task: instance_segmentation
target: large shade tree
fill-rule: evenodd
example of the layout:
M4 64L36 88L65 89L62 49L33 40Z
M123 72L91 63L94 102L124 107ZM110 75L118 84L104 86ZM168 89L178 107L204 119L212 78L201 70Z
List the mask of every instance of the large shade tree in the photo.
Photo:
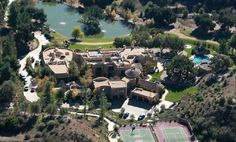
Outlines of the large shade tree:
M211 61L211 64L210 64L212 68L215 73L221 73L227 71L230 66L232 66L233 62L230 58L224 55L217 55L213 57Z
M152 19L153 18L155 22L155 25L158 27L166 27L170 25L170 24L175 22L176 20L176 16L171 9L164 7L159 7L156 5L150 4L146 10L145 11L145 17Z
M204 14L199 15L194 18L196 19L194 19L196 24L199 28L200 29L204 32L208 33L209 30L213 30L216 25L214 24L212 19L209 15L209 14L204 13Z
M16 94L16 87L14 83L15 82L13 82L9 80L4 82L3 83L0 87L0 103L7 103L11 102L13 98Z
M78 38L82 38L84 34L80 27L78 26L74 28L72 32L72 35L76 41Z
M180 86L184 86L193 84L195 80L196 74L194 67L194 64L188 58L188 57L182 55L179 55L175 56L167 67L167 73L168 77L167 78L169 82L175 85Z

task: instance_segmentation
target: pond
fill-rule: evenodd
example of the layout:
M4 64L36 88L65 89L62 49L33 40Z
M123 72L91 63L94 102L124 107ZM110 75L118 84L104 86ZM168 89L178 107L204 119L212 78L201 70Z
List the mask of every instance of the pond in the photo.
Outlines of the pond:
M47 24L49 24L51 29L52 29L66 36L71 37L71 34L74 28L75 27L79 25L82 29L83 28L83 24L79 23L78 20L82 18L82 14L79 14L78 10L70 7L64 4L51 3L47 3L39 2L36 5L37 8L40 8L44 10L44 12L47 16ZM102 32L104 32L103 38L112 38L130 34L132 30L131 28L125 25L120 21L111 22L109 21L101 20L100 23L101 28Z

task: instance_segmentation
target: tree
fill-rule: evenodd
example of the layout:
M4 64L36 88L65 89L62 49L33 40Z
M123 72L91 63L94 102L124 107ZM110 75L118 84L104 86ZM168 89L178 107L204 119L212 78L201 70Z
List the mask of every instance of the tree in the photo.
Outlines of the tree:
M100 121L103 121L105 115L106 109L107 111L108 103L107 98L105 93L101 93L100 96L99 100L100 104L99 107L100 105L100 112L99 117Z
M95 6L88 7L86 8L84 13L83 16L88 18L89 17L93 17L98 19L102 19L104 16L103 12L104 13L103 11L104 10L99 7L95 5Z
M233 63L231 62L233 62L230 58L230 57L223 55L217 55L212 58L210 66L211 66L213 71L216 73L222 73L228 70L229 67L232 66Z
M142 47L149 47L150 43L150 38L151 38L149 33L146 31L141 31L143 32L134 33L133 36L133 40L135 41L135 45Z
M131 12L134 12L136 8L136 5L137 1L135 0L123 0L121 4L122 7L126 10L131 10Z
M40 112L40 105L36 102L34 102L30 104L30 111L33 115L34 117L35 115L35 114Z
M4 18L6 11L9 0L1 0L0 3L0 14L1 12L0 17L0 24L1 26L4 22Z
M229 45L232 49L232 55L234 51L235 48L236 50L236 34L233 34L229 40Z
M234 25L234 21L232 17L234 16L232 12L225 10L227 11L224 11L220 12L219 21L221 24L221 29L224 31L229 31L229 28L233 26Z
M92 83L93 77L92 79L93 74L92 71L92 67L91 66L85 65L80 71L80 75L81 77L79 79L82 85L86 87L89 87ZM83 73L84 72L86 73Z
M86 17L84 16L83 18L79 20L79 22L84 24L86 25L83 30L84 30L85 35L92 35L97 34L101 32L101 29L99 25L100 25L99 20L98 18L94 17Z
M52 83L50 81L46 81L43 87L44 88L43 93L43 95L41 99L42 107L44 108L51 103L51 97L52 87Z
M92 94L89 92L88 91L86 88L83 88L82 92L82 96L80 97L82 97L82 101L84 106L83 112L84 114L84 118L87 118L86 115L88 107L89 106L90 108L93 104L92 99Z
M170 25L170 24L175 22L176 20L176 16L171 9L165 7L161 8L163 7L159 7L156 5L151 4L146 8L145 13L145 17L148 18L152 19L153 18L155 22L155 25L158 27L165 27Z
M72 37L73 36L76 41L77 39L78 38L82 38L84 34L78 25L77 27L75 27L72 33Z
M65 108L60 108L59 113L61 115L66 115L68 112L69 111Z
M188 58L188 57L180 55L178 55L174 57L171 62L167 67L167 73L168 77L167 78L170 82L171 83L175 84L177 86L183 86L192 85L194 83L196 74L195 72L194 65Z
M64 88L60 88L57 92L56 95L57 101L59 105L62 104L63 101L65 97L65 89Z
M29 107L29 104L27 102L23 100L24 101L20 102L20 110L24 112L25 115L25 111L26 113Z
M221 54L228 55L229 53L229 47L228 43L224 40L221 40L220 42L219 51L217 51Z
M209 30L213 30L216 25L214 24L212 19L208 14L204 13L204 14L199 15L194 18L196 19L194 19L197 26L199 26L199 27L203 32L208 33Z
M69 73L69 77L73 80L76 80L77 79L79 74L79 70L76 62L72 61L70 61L69 66L69 70L68 68Z
M5 103L10 103L16 94L16 87L14 83L15 82L13 82L10 80L6 81L4 81L0 87L0 103L4 104Z
M54 104L50 104L46 107L46 111L50 116L51 114L51 116L56 114L57 112L57 106Z

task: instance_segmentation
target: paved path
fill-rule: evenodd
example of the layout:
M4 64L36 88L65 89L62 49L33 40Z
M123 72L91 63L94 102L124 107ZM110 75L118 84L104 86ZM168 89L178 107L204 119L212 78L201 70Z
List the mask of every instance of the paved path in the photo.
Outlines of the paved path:
M84 45L106 45L113 44L113 40L112 42L98 42L94 43L90 42L79 42L75 44Z
M38 38L39 43L38 47L35 49L29 52L25 57L20 60L19 61L19 62L21 66L19 70L19 74L20 74L26 77L26 82L25 86L31 87L31 84L32 76L28 75L28 73L25 69L26 62L27 58L32 57L36 60L34 61L38 61L40 60L39 56L42 49L42 45L45 45L50 42L39 32L35 32L34 35L37 40ZM37 93L36 91L32 92L30 92L30 88L27 92L24 92L24 95L27 100L31 102L34 102L39 100L39 96L38 98ZM32 67L34 68L35 63L36 62L32 63Z
M183 33L180 32L180 29L175 29L177 28L171 30L169 31L164 32L167 33L168 33L177 35L179 38L192 40L197 41L198 41L200 40L194 37L191 37L183 34ZM210 40L206 40L206 42L214 44L219 45L219 43L215 41Z

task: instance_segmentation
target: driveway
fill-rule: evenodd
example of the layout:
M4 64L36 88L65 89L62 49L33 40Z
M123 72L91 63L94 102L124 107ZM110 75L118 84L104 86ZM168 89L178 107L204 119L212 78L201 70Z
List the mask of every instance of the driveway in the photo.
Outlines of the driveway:
M35 32L34 35L35 38L38 39L39 43L39 46L35 49L29 52L25 57L20 60L19 61L19 62L21 66L19 70L19 74L20 74L26 77L25 81L26 81L25 87L26 86L30 87L29 88L29 90L25 92L24 90L24 95L27 100L31 102L34 102L39 100L39 96L38 98L37 93L36 91L32 92L30 91L32 86L31 85L32 76L28 75L27 71L25 69L26 61L28 57L33 57L35 59L33 63L32 62L32 66L34 69L35 61L39 61L40 60L39 56L42 49L42 45L45 45L50 42L45 38L45 36L40 33L42 32Z

